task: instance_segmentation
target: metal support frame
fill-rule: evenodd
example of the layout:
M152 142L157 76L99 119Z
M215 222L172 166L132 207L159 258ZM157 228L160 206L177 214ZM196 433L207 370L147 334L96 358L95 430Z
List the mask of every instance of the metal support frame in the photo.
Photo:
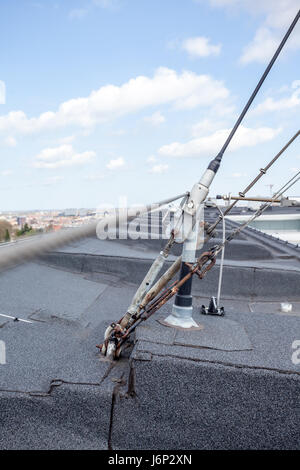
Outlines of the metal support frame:
M191 258L194 263L197 244L199 223L197 219L198 210L203 204L207 196L212 182L220 166L224 154L226 150L272 67L300 17L300 9L297 14L250 97L218 154L209 164L199 182L194 185L184 206L178 221L179 231L174 227L172 234L174 243L184 243L182 258L178 263L178 268L182 260L180 279L154 302L147 311L147 317L143 318L139 317L134 313L127 312L117 325L112 323L110 332L106 331L104 344L99 346L104 354L111 358L119 356L122 343L137 325L138 322L147 318L170 299L173 295L177 296L171 313L164 323L169 325L184 328L202 328L194 320L192 316L193 311L191 291L192 285L190 279L195 272L202 279L215 263L217 254L224 249L225 244L229 242L241 230L246 226L245 224L234 231L219 245L201 255L195 264L190 264ZM207 229L208 239L211 237L211 233L220 220L225 216L236 202L235 200L213 225ZM136 292L142 304L152 289L148 285L149 293L141 285L141 291ZM290 180L285 186L285 190L274 195L274 199L282 195L295 181L289 187ZM270 202L265 204L254 216L259 216ZM251 185L255 183L266 170L261 168L261 173ZM140 310L141 304L137 306L134 297L133 304ZM153 283L154 281L150 267L150 278ZM143 291L145 295L143 300L139 294ZM212 309L217 305L214 299ZM239 193L242 198L246 193ZM160 258L156 262L160 266ZM177 266L177 261L173 264ZM210 263L204 268L209 261ZM253 219L251 218L247 224Z
M280 203L281 201L281 199L275 199L263 197L258 197L232 196L230 193L230 196L224 195L218 195L217 194L216 199L222 199L229 202L232 200L237 201L241 201L260 202L267 202Z
M172 312L163 322L166 326L188 329L201 328L193 318L192 292L192 277L180 287L172 307ZM203 246L203 237L201 233L199 235L199 227L203 228L202 222L204 218L204 205L201 204L195 217L195 224L189 236L183 244L181 268L180 275L180 279L183 279L190 270L189 266L185 263L194 263L196 258L196 250ZM200 237L200 247L198 243Z

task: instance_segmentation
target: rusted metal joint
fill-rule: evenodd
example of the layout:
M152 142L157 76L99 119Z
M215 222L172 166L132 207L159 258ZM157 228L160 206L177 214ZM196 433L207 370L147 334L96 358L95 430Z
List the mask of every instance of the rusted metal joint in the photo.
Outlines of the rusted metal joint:
M185 263L189 268L192 274L197 274L197 275L201 280L205 276L208 271L213 267L216 261L216 258L214 254L213 250L212 250L202 253L202 254L198 259L196 265L194 265L190 263ZM210 262L203 270L202 268L210 261Z

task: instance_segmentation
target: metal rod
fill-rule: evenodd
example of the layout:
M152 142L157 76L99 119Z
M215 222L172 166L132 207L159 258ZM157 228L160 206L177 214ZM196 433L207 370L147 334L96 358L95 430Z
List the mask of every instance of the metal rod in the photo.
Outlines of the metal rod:
M64 245L81 239L90 236L96 235L97 224L104 219L99 219L91 223L75 228L64 229L59 232L51 233L43 235L37 239L34 237L26 239L26 242L19 242L11 246L8 244L0 248L1 257L0 258L0 271L7 268L29 260L45 252L53 250ZM144 214L156 210L160 207L183 197L187 194L184 193L177 196L160 201L151 205L139 207L129 208L120 215L110 215L105 218L107 224L112 224L117 221L121 224L127 222L136 218L138 212Z
M223 273L224 259L225 251L225 247L223 246L222 250L221 257L220 267L218 284L217 297L217 307L220 308L220 301L222 282ZM224 215L220 207L216 204L213 205L217 208L218 212L219 210L220 215L222 218L222 242L224 245L226 234L225 219Z
M298 21L300 16L300 9L298 12L272 58L247 102L218 154L209 164L205 172L197 185L194 185L191 192L184 215L193 216L199 204L201 204L206 198L211 184L220 166L223 155L235 134L247 112L270 71L290 35ZM175 301L174 308L182 296L182 304L187 304L191 291L192 279L187 285L183 286L182 291L184 294L179 293L176 297ZM180 280L184 277L186 268L184 264L182 264L180 276ZM208 228L208 235L214 229ZM222 218L220 215L216 225L217 225ZM229 212L225 210L223 217ZM182 305L182 308L188 308L187 306L185 307ZM244 194L240 194L240 196L244 196ZM193 224L193 219L191 223Z
M156 283L148 292L143 300L139 306L138 312L140 312L150 301L154 299L157 295L175 275L179 270L181 265L182 258L180 255L176 260L169 268L160 278Z
M287 40L292 32L300 17L300 10L299 10L290 26L274 54L270 62L264 72L256 87L253 92L245 106L226 140L218 155L218 160L221 161L223 155L228 146L247 112L271 69L279 55Z
M294 135L282 148L264 168L260 169L259 173L250 183L245 189L245 190L239 193L240 197L244 197L247 193L268 170L296 139L300 134L300 129ZM216 227L222 219L220 215L217 220L206 230L208 235L205 240L206 243L211 237L211 234ZM237 200L234 200L226 209L224 212L224 216L226 216L237 203ZM232 197L229 198L232 199Z
M253 221L257 218L271 205L273 201L266 203L255 212L248 220L226 237L225 241L216 247L214 250L215 256L222 250L224 246L228 243L239 233L245 228ZM281 196L298 181L300 180L300 170L290 179L274 194L273 199L277 198Z
M222 199L226 201L228 200L232 200L241 201L241 200L245 201L264 202L269 202L280 203L281 201L280 199L276 199L259 197L251 197L231 196L225 196L227 195L219 196L219 195L215 198L218 199Z
M169 254L170 249L174 242L174 238L172 233L169 240L164 248L155 259L147 273L136 292L128 309L126 314L123 318L121 322L121 326L125 325L124 326L128 327L134 319L135 315L139 310L139 306L143 299L147 293L151 288L154 282L162 268Z

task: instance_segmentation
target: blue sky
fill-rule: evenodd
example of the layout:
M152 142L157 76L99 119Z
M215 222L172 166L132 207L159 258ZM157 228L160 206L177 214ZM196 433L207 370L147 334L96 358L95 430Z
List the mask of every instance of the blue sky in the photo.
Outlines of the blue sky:
M0 83L0 210L15 210L75 207L96 207L102 204L119 204L119 197L127 198L128 204L149 203L190 189L221 146L241 109L255 86L272 54L299 7L299 0L184 0L9 0L0 0L0 36L1 40ZM212 186L210 195L240 192L256 174L299 128L300 92L300 25L298 23L285 50L271 72L243 125L223 160L222 166ZM300 167L300 149L297 141L251 194L269 194L268 184L274 184L274 190ZM290 194L299 195L300 189L297 185Z

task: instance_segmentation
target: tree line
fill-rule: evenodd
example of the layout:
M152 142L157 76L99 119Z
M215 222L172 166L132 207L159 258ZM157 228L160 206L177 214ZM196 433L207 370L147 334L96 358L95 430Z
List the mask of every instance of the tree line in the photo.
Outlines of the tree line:
M13 227L8 221L4 220L0 220L0 242L7 242L11 241L12 238L19 237L36 233L37 231L32 228L31 226L26 223L19 229L14 229Z

